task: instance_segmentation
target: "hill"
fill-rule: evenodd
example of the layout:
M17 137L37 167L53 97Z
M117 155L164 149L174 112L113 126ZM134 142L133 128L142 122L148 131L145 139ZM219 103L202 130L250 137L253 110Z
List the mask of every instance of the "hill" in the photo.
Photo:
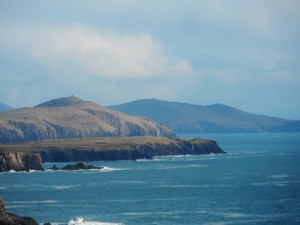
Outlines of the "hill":
M13 108L3 103L0 103L0 112L7 111L13 109Z
M54 139L77 138L99 137L110 136L166 136L170 137L176 135L168 128L143 117L132 116L106 108L98 104L82 100L74 96L56 99L43 103L31 108L24 108L12 110L5 112L0 112L0 142L9 142Z
M191 133L193 132L202 133L225 132L223 133L244 132L291 132L300 131L300 125L299 121L289 120L248 113L235 108L220 104L209 105L205 106L174 102L163 101L154 99L147 99L143 100L139 100L119 105L110 106L108 107L128 114L148 117L160 123L165 124L177 133Z

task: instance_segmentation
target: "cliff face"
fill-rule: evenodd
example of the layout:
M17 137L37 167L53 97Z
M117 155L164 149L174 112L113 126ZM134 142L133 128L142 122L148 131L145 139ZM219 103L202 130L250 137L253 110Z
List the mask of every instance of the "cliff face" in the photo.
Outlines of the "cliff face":
M168 142L153 141L155 142L148 142L140 144L136 143L129 144L123 144L123 148L113 145L111 147L102 149L95 146L89 149L83 149L79 147L81 146L63 149L52 147L51 150L46 148L40 151L40 154L43 162L61 162L84 161L103 161L126 160L151 159L156 156L180 155L184 155L188 154L192 155L203 154L216 154L225 153L217 144L216 142L208 140L196 139L190 141L178 139L173 139Z
M42 161L39 153L18 152L3 151L5 152L0 152L0 172L8 171L12 170L19 171L39 170L43 170L42 163Z
M33 152L40 155L43 162L61 162L84 161L127 160L150 159L156 156L179 155L189 154L193 155L198 154L213 154L225 153L214 141L203 139L187 139L175 138L155 137L151 137L122 137L106 138L84 139L79 139L57 140L33 142L18 144L0 145L0 151L5 148L6 152L14 151ZM10 152L11 158L14 157L17 162L17 156Z
M21 217L17 215L7 212L6 213L4 202L0 195L0 225L38 225L38 224L33 218L29 217Z
M167 127L145 118L135 116L131 116L112 110L91 102L84 101L78 98L71 97L67 98L56 99L42 104L32 108L26 108L13 110L6 112L0 112L0 143L11 142L39 140L55 139L78 138L100 137L117 136L165 136L170 137L175 136L175 133Z

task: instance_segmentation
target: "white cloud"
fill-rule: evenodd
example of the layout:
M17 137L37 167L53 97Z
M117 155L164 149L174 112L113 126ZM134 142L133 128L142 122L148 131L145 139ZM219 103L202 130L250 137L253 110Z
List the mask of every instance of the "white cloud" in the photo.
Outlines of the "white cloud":
M183 61L178 62L167 57L167 54L162 50L162 45L147 32L121 34L109 31L97 30L83 26L72 26L56 26L30 27L15 29L4 30L0 31L2 41L23 50L33 58L38 61L60 72L90 74L105 77L110 79L127 78L140 78L165 75L172 75L182 73L186 74L191 72L192 68L187 62Z

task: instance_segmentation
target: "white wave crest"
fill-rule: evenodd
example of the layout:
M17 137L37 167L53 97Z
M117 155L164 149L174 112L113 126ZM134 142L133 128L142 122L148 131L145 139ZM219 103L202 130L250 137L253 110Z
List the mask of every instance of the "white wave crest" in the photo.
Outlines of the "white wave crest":
M18 204L20 203L33 204L48 203L56 203L59 201L53 200L42 200L38 201L38 200L36 201L13 201L10 203L18 203Z
M117 171L124 170L126 169L117 168L113 168L104 166L104 167L99 170L101 172L106 172Z
M79 186L81 185L59 185L58 186L54 186L52 187L58 190L67 189L68 189Z
M270 176L275 179L283 179L289 177L290 177L290 175L284 174L278 174Z
M124 225L121 223L112 223L104 222L92 221L88 221L81 217L76 217L78 218L72 219L68 222L68 225Z

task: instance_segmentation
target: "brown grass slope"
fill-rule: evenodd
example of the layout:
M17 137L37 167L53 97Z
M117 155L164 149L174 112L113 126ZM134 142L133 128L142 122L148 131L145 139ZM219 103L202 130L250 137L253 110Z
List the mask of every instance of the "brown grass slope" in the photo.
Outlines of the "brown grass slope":
M123 113L108 109L98 104L92 102L84 101L74 96L70 97L55 99L32 108L25 108L13 110L5 112L0 112L0 143L9 142L54 139L77 138L101 137L112 136L174 136L175 134L167 127L144 118L135 116L130 116Z

